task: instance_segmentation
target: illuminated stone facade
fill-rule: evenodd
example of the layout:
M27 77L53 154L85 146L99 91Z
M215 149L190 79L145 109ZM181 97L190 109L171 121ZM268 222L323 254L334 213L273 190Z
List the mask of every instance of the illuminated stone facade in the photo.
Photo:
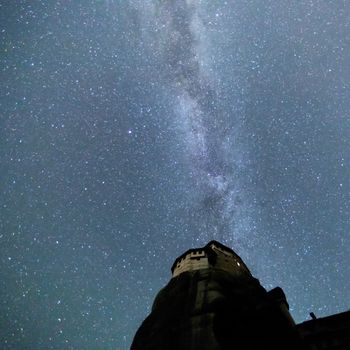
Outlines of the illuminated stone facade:
M202 248L194 249L189 250L176 259L171 269L173 277L175 277L184 272L193 271L203 269L214 268L226 271L232 274L250 274L248 269L240 257L227 247L215 241L211 241L208 245Z

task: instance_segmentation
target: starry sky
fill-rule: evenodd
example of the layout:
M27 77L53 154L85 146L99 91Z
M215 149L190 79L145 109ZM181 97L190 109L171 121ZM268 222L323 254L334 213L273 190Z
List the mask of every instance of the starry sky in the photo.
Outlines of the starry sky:
M350 243L350 5L347 0L90 0L0 1L0 186L0 349L51 349L128 350L135 331L149 312L155 294L169 281L172 261L184 251L216 239L229 246L241 256L266 289L282 286L286 293L293 316L298 323L309 318L309 312L324 316L349 309L350 271L349 267Z

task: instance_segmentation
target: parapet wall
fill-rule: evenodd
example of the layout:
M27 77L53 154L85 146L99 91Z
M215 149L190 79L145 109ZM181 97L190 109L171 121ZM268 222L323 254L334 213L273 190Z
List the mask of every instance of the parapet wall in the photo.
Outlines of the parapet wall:
M214 242L210 242L206 247L195 249L191 249L175 260L172 270L174 278L175 277L184 272L210 268L210 267L227 271L233 274L251 273L240 258L230 250L222 248L222 247Z

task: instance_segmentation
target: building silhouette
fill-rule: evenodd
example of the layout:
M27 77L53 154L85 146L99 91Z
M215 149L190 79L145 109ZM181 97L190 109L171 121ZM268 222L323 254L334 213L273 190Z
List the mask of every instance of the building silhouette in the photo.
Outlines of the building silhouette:
M317 318L313 317L313 319L297 325L297 328L302 337L302 338L308 349L315 350L350 350L350 311L349 311L333 315L322 318Z
M341 321L334 316L336 320L315 319L296 325L289 312L289 307L283 290L278 287L267 292L252 275L242 259L231 249L216 241L211 241L205 247L188 250L176 259L171 269L172 277L170 281L156 296L150 315L146 318L138 330L132 343L131 350L175 350L184 349L188 350L255 349L316 349L350 349L350 340L345 336L350 333L350 314L345 312Z

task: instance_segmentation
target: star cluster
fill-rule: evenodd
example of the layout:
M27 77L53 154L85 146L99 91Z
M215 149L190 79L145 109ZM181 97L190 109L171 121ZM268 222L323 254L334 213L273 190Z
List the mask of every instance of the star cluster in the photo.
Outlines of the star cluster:
M310 311L322 316L348 310L350 235L350 117L350 7L347 1L327 2L319 0L291 1L120 0L30 1L0 2L0 102L1 120L0 157L1 161L0 234L0 348L5 349L129 349L135 331L150 309L153 298L170 277L170 267L174 259L185 250L216 239L236 250L267 289L280 285L285 291L297 323L307 319Z

